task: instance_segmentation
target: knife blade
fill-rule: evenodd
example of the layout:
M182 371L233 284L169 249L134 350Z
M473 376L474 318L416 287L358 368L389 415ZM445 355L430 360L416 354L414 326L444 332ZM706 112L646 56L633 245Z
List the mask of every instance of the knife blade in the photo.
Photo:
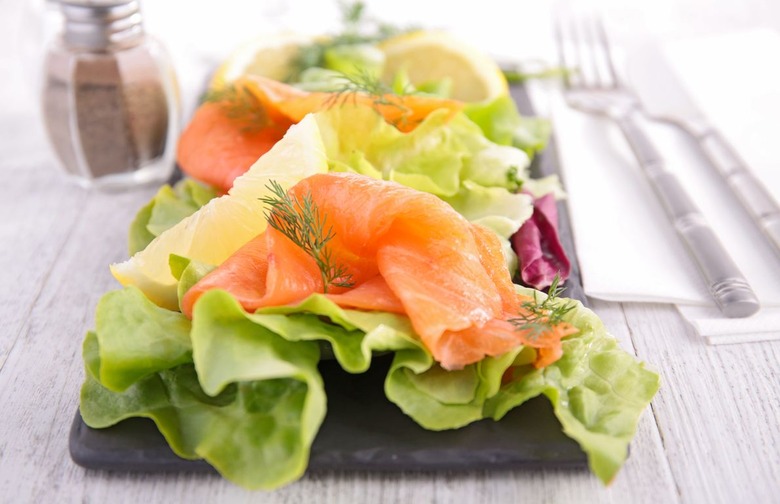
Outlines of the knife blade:
M661 46L648 44L641 47L628 58L626 69L628 78L645 112L650 118L676 125L689 134L721 176L761 230L780 258L780 207L766 188L752 172L738 153L718 130L698 108L671 66Z

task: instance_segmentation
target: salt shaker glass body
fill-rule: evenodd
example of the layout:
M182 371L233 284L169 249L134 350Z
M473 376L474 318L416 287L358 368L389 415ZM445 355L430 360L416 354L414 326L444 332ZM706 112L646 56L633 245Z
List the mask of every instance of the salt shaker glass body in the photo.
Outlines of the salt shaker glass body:
M42 94L44 119L51 144L64 169L82 185L106 188L121 188L165 180L173 172L175 147L179 129L179 100L177 84L169 57L162 46L154 39L144 33L138 0L60 0L64 21L63 32L47 51Z

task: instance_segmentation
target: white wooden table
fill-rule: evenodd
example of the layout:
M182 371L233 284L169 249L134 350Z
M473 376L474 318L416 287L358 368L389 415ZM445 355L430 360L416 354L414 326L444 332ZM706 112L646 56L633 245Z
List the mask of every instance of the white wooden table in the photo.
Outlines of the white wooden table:
M780 342L713 347L705 345L683 322L671 306L593 302L593 307L623 346L656 369L662 375L662 388L642 418L627 463L612 485L606 489L587 470L531 470L500 472L375 474L350 472L312 475L273 493L249 493L215 476L117 474L83 469L70 461L67 442L83 376L80 344L86 330L92 327L96 302L103 293L117 286L106 266L125 257L126 229L136 210L153 195L154 188L110 195L76 188L58 172L44 146L40 127L18 89L24 84L14 72L9 35L13 16L4 16L24 0L4 1L0 32L5 33L0 41L0 96L9 102L0 106L0 367L0 503L77 502L480 502L780 502ZM768 1L736 2L723 2L721 15L710 14L717 25L730 16L740 23L771 14L778 29L780 10ZM691 0L683 5L706 5L710 2ZM734 18L744 8L748 14Z

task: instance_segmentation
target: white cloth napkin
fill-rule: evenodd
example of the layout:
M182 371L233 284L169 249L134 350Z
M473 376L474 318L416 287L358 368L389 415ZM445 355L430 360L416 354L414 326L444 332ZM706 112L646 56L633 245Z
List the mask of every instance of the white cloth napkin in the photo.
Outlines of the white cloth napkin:
M559 144L559 154L585 292L595 298L618 301L677 303L680 312L710 344L780 339L780 259L730 191L683 131L668 125L646 122L647 129L667 164L667 168L677 174L758 295L763 310L747 319L727 319L717 310L694 263L674 231L619 130L609 121L569 110L559 93L551 94L550 110ZM666 49L673 66L702 109L742 155L776 199L780 200L780 69L780 34L765 29L670 43Z

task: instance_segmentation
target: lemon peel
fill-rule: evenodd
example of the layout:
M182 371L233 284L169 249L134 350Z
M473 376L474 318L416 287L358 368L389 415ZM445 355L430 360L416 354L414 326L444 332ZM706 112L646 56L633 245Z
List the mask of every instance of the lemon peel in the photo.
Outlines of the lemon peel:
M468 102L474 102L493 99L508 94L508 84L498 64L488 56L444 31L415 31L392 37L380 43L378 47L385 53L385 63L381 80L391 84L398 72L405 72L412 84L420 84L431 81L450 79L452 86L451 98Z

